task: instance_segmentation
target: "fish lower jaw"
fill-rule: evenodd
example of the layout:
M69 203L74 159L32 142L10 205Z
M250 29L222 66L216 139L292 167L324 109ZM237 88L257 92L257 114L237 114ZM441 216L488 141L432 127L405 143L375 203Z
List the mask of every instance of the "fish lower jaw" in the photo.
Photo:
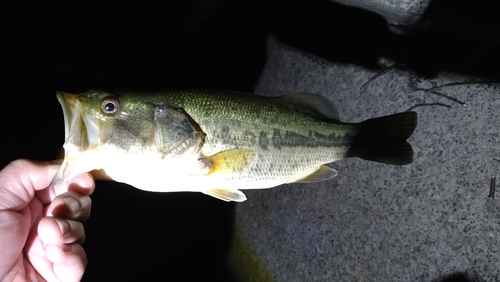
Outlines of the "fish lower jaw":
M73 147L65 145L64 147L66 152L65 157L62 164L52 182L52 184L55 184L68 181L70 180L79 174L82 173L100 169L96 161L97 152L93 150L89 150L84 152L79 152Z

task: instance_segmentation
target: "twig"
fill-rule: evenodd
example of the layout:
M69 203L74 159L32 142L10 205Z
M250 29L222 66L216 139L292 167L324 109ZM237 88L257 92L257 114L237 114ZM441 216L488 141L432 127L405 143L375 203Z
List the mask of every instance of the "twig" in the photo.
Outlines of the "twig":
M467 107L467 105L466 103L455 98L442 93L437 91L430 91L430 93L434 94L441 97L445 98L461 105L465 107ZM427 90L426 92L428 92Z
M365 83L360 87L360 92L361 94L365 91L369 84L379 77L387 73L393 69L396 68L397 64L394 64L390 66L381 71L373 76Z
M500 81L471 81L467 82L457 82L447 83L429 88L414 88L415 91L421 91L430 92L446 87L462 85L482 84L491 83L500 83Z
M418 107L431 106L441 106L449 108L451 108L451 106L446 104L440 103L420 103L422 104L417 104L405 111L410 111Z
M437 91L438 90L447 87L463 85L479 84L494 83L499 83L499 81L469 81L467 82L456 82L448 83L428 88L415 88L412 90L417 91L423 91L427 93L431 93L436 95L447 99L466 107L467 105L466 103L455 98L442 93Z
M490 181L490 189L488 197L494 199L496 187L496 177L492 177Z

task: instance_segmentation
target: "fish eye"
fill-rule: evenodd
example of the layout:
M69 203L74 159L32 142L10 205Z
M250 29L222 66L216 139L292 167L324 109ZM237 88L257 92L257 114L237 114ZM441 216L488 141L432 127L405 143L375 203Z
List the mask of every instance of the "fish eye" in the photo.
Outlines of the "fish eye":
M107 97L103 99L101 105L101 110L106 114L112 114L118 111L120 107L119 101L116 98L112 97Z

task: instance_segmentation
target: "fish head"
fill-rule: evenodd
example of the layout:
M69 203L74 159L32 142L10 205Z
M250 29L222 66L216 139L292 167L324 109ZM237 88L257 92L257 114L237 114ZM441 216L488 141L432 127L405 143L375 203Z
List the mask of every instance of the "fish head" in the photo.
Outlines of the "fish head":
M196 154L203 144L205 135L193 119L181 109L175 107L160 99L141 95L122 93L112 93L96 90L92 90L79 94L73 94L57 91L57 97L63 109L65 127L64 160L52 183L64 182L83 172L88 172L94 170L104 170L109 177L115 180L125 182L109 174L108 171L128 171L122 175L130 174L131 167L138 162L151 163L160 160Z

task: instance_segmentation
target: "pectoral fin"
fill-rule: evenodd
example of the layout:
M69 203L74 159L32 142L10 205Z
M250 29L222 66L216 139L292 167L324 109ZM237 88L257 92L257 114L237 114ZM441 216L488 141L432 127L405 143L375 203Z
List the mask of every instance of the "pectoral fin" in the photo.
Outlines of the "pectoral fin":
M338 174L336 170L326 166L322 165L314 172L306 177L295 182L298 183L310 183L323 181L334 177Z
M242 202L246 200L247 199L245 195L241 191L234 189L235 190L215 189L211 189L213 190L202 191L202 193L206 194L221 200L229 202L231 201L238 202Z
M210 168L209 174L222 173L237 173L243 171L250 163L252 161L256 151L245 149L231 149L222 151L214 155L200 159L206 166Z

